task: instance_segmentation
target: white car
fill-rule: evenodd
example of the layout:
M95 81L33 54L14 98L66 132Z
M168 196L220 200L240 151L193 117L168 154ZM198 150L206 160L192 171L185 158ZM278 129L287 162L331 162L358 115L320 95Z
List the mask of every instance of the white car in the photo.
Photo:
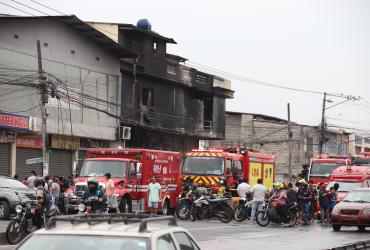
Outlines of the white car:
M133 214L124 214L118 215L114 214L104 215L91 215L79 215L61 216L53 218L49 223L48 227L35 232L22 241L16 249L23 250L39 250L43 249L64 250L71 250L75 249L82 250L165 250L201 250L194 239L186 229L177 226L175 217L167 216L155 217L151 217L147 215Z

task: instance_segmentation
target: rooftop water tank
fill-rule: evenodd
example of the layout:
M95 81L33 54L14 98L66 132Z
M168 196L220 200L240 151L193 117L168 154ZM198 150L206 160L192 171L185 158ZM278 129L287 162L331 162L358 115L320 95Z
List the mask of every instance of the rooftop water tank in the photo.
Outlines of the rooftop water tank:
M150 31L152 27L151 23L147 20L149 19L140 19L137 23L137 27L144 30Z

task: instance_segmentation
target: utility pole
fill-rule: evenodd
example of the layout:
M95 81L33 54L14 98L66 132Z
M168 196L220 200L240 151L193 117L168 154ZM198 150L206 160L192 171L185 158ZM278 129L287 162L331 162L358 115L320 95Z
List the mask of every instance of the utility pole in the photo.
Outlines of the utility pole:
M322 109L322 115L320 129L320 133L319 150L319 154L322 154L323 152L323 147L325 139L325 119L326 101L326 92L324 92L324 95Z
M292 137L291 128L290 109L290 103L287 103L287 107L288 123L288 157L288 171L289 179L291 179L292 175L292 148L291 141Z
M48 174L49 170L49 155L47 149L47 116L48 116L46 107L46 103L48 103L48 97L47 84L42 67L42 63L41 50L40 40L37 40L37 50L38 66L39 80L41 99L41 106L42 128L41 126L42 134L43 156L43 164L42 175L44 176Z

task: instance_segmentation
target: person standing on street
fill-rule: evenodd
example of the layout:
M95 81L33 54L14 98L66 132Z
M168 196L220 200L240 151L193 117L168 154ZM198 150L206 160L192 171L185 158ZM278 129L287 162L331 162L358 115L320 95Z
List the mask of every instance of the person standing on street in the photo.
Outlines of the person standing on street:
M287 196L288 201L290 204L296 202L297 202L297 191L293 188L293 184L292 183L288 183L288 187Z
M161 185L156 181L156 177L152 177L152 181L148 186L148 206L150 210L151 214L157 214L158 210L159 200L160 202L161 190Z
M240 198L248 198L245 196L247 196L250 190L250 186L247 182L247 179L246 178L242 178L242 179L241 183L237 186L237 191Z
M59 181L58 177L52 177L51 182L49 182L49 192L52 198L52 206L58 206L59 197L61 189L60 191L60 188Z
M262 183L262 179L258 179L257 182L257 184L253 186L250 190L251 193L253 193L252 208L251 216L251 220L253 221L256 219L256 215L258 211L258 210L262 209L262 206L265 199L266 193L266 188Z
M35 188L34 182L36 178L36 173L33 169L31 172L30 170L30 175L27 179L27 185L28 187L33 189L34 188Z
M107 197L108 205L109 208L114 209L115 209L117 214L121 212L120 211L118 205L117 199L115 191L115 186L113 181L111 178L111 173L106 173L105 176L105 178L107 181L105 188L105 193Z

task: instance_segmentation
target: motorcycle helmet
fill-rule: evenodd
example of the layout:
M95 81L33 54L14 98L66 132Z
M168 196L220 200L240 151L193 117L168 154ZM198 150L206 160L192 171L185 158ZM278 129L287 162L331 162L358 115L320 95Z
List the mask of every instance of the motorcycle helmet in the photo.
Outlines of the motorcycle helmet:
M42 177L36 177L34 181L34 187L36 187L36 188L40 185L42 185L42 187L45 187L45 179Z
M88 188L90 189L94 189L98 187L98 180L94 177L90 177L87 182Z
M226 183L226 179L225 181L222 177L219 181L220 186L221 185L225 185Z

